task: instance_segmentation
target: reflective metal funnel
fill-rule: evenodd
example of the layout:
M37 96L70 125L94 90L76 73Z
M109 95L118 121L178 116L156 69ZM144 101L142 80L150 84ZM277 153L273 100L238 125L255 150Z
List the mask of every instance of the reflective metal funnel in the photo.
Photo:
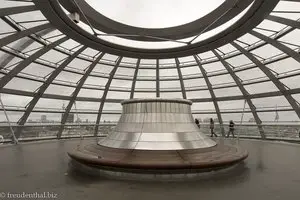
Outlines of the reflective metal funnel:
M122 114L116 127L114 132L108 135L105 139L101 140L98 144L106 147L128 149L153 150L174 150L191 149L208 148L216 145L216 143L208 137L202 133L194 122L194 119L191 113L191 108L192 102L188 100L178 99L165 99L158 98L154 99L134 99L126 100L121 103L123 107Z

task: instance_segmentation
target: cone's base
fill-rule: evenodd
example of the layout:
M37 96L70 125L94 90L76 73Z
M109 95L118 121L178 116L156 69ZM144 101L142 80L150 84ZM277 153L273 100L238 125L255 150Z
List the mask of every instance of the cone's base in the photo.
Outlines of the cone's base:
M110 174L106 172L145 174L189 174L213 171L226 168L234 165L244 160L248 155L247 151L238 146L223 145L219 144L213 147L203 149L181 150L158 150L154 151L148 150L137 150L119 149L106 147L95 144L89 144L84 146L80 146L75 150L68 153L72 160L73 166L85 170L89 173L92 169Z
M81 163L73 159L69 162L69 166L71 170L91 176L112 179L124 180L147 181L185 181L190 180L209 179L213 176L217 175L227 174L239 169L240 166L243 166L243 163L239 163L210 169L209 168L200 170L201 169L195 170L186 169L176 170L145 170L131 169L131 170L119 168L105 167L99 168Z

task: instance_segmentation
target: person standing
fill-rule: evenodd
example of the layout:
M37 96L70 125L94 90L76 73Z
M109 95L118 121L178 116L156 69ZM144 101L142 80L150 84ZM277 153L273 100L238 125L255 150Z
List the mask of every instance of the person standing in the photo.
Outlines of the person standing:
M230 119L229 126L229 130L227 136L228 138L231 132L232 136L233 134L233 137L235 137L234 132L234 125L235 125L233 121L231 120Z
M195 123L198 127L200 130L200 123L198 119L196 117L195 119Z
M214 121L211 117L210 120L210 126L211 136L209 137L214 137L212 136L219 137L215 134L214 129Z
M0 137L0 145L4 143L4 138L1 134Z

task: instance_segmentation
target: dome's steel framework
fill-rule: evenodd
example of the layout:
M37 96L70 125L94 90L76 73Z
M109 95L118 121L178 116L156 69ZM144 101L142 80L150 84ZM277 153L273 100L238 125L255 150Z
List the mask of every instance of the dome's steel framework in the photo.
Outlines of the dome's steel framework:
M199 30L192 29L195 25L186 25L191 29L184 33L176 34L180 27L166 30L159 35L159 31L148 32L144 35L135 36L140 32L132 27L122 26L117 32L114 28L118 25L100 20L96 22L92 16L85 16L84 1L73 0L63 1L43 1L35 0L31 2L15 1L9 5L0 9L0 17L2 21L9 29L1 28L0 39L1 54L0 67L1 72L0 93L32 98L24 107L6 107L6 111L23 113L16 124L15 134L19 138L32 113L63 113L56 137L61 137L67 122L68 114L75 113L74 102L92 102L99 106L97 110L78 110L78 114L96 115L93 134L97 136L102 115L118 115L122 112L104 110L105 103L120 103L122 98L108 98L108 92L124 93L128 94L128 98L134 98L136 93L147 94L153 94L157 97L161 97L163 92L176 94L178 98L188 99L196 103L213 102L214 111L200 111L194 110L194 114L216 115L220 124L220 132L224 135L224 122L222 114L251 113L262 138L266 136L259 112L295 112L298 121L300 117L299 99L300 87L289 88L283 81L289 78L294 82L293 78L299 78L300 72L300 43L294 38L295 42L286 42L281 39L292 33L296 33L300 27L300 1L296 0L266 1L268 0L228 1L224 3L232 6L233 10L227 10L223 7L218 7L219 11L226 12L221 21L217 20L219 16L204 16L218 21L206 30L207 24L201 24L202 20L194 21L201 25ZM83 21L95 28L102 28L111 34L136 34L129 39L144 41L156 41L160 38L174 40L208 31L229 21L247 7L251 5L247 12L236 22L228 28L220 33L205 40L181 47L161 49L143 49L127 47L102 40L96 35L91 34L72 21L62 9L63 4L68 11L79 12ZM255 106L254 99L284 96L290 105L283 107L264 108L260 109ZM42 99L48 99L68 101L66 108L62 110L47 108L39 108L35 105ZM291 70L280 73L273 70L269 66L291 58L298 63L297 70ZM35 90L31 91L6 86L16 78L40 84ZM245 110L220 110L220 102L236 101L245 100L249 108ZM268 91L260 93L249 93L246 87L271 81L278 91ZM44 76L40 76L35 73L29 73L23 70L34 64L48 68L51 72ZM259 70L263 73L263 77L248 79L241 78L238 74L252 69ZM46 92L51 85L60 86L73 89L71 95L65 95L60 92L56 94ZM254 52L267 46L275 48L280 52L268 57L257 55ZM216 90L235 88L236 86L242 95L216 96ZM228 60L242 56L246 58L252 62L234 66ZM81 77L77 81L57 79L61 73L70 73ZM210 97L189 98L188 92L205 91L209 92ZM216 84L212 83L211 79L229 75L233 81ZM65 56L56 62L46 56L51 50ZM86 83L89 77L106 79L106 83L93 85ZM78 96L82 89L96 93L103 93L99 97L87 96ZM137 87L138 81L155 83L155 87L145 88ZM69 65L77 59L88 64L80 69ZM171 82L178 80L180 87L161 87L162 82ZM129 82L132 87L112 86L114 80ZM204 81L205 85L195 87L187 84L189 80L199 80ZM262 28L260 24L266 21L277 24L279 28L272 29L268 27ZM280 10L280 5L285 3L298 5L291 10ZM162 69L171 70L176 70L177 74L169 76L160 75ZM140 70L156 71L154 76L139 76ZM190 68L198 68L200 73L183 74L183 70ZM210 64L219 64L224 70L208 70ZM120 69L133 71L132 75L124 75L116 73ZM256 38L254 42L242 40L246 33L249 37ZM101 71L102 65L111 68L110 72ZM200 54L208 52L213 56L203 58ZM64 45L71 40L78 45L71 46ZM152 33L154 37L147 37ZM20 61L14 63L15 58ZM161 61L168 59L167 63ZM187 57L186 61L181 57Z

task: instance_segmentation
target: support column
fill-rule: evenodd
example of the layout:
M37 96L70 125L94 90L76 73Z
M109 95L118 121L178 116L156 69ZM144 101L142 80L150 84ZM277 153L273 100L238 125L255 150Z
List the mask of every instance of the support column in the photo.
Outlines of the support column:
M179 78L181 87L182 95L184 99L187 99L186 94L186 92L183 79L179 64L180 64L178 58L175 58L176 65Z
M107 94L110 87L110 85L115 74L120 64L123 57L119 57L115 66L111 72L110 73L109 79L105 86L105 89L101 99L101 101L98 112L95 128L94 132L94 136L97 136L98 134L99 125L103 109Z
M220 126L221 133L224 138L225 134L224 126L222 118L216 97L211 84L208 78L207 73L203 67L201 63L198 59L196 55L194 55L194 59L195 59L198 65L201 72L206 83L212 99L216 112Z
M72 62L72 60L76 58L80 53L84 51L87 47L83 46L78 50L66 59L60 66L55 69L43 84L34 95L33 98L26 107L25 114L24 112L23 116L19 119L18 124L19 125L15 133L16 133L16 137L18 138L22 132L23 128L23 126L27 120L32 111L39 100L43 95L46 90L49 86L55 79L63 70L68 64Z
M138 72L140 64L140 59L137 60L136 69L135 70L133 79L131 89L130 98L131 100L134 96L134 93L136 82Z
M212 50L212 51L220 61L223 65L234 80L237 85L242 93L248 104L254 118L258 127L262 139L265 139L265 136L264 131L262 126L262 122L259 117L256 111L256 109L250 97L249 98L249 94L246 90L242 84L240 79L239 78L235 73L231 67L229 65L216 51L217 50Z
M101 53L92 63L88 68L85 73L79 81L72 95L68 105L66 108L65 112L61 120L61 125L58 134L58 138L61 138L62 133L68 116L73 105L75 101L80 90L88 77L95 67L99 62L102 57L103 57L105 53Z

